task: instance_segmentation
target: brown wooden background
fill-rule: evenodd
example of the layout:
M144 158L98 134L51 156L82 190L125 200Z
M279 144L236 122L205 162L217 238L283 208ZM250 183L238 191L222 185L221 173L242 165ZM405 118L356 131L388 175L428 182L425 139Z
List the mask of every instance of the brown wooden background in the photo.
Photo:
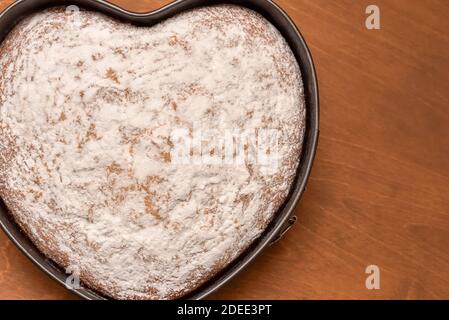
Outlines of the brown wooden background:
M311 49L318 72L321 102L321 137L317 158L307 191L297 209L299 223L278 243L269 249L243 273L212 297L227 299L253 298L294 299L333 299L340 298L363 299L449 298L449 0L337 0L278 0L278 4L282 6L299 26ZM70 299L75 297L50 279L22 255L0 231L0 298L37 299ZM365 7L374 3L381 8L382 30L366 30L365 25ZM371 292L365 288L365 268L372 263L381 268L381 290ZM169 2L152 0L139 1L113 0L116 4L134 11L149 11ZM0 9L5 8L12 0L0 0Z

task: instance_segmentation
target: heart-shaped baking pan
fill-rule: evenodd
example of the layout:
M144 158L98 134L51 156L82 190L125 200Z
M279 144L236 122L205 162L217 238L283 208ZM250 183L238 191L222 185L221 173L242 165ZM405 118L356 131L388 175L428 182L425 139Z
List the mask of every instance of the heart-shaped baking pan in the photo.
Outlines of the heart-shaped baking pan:
M306 187L307 180L310 174L317 147L319 132L319 106L317 80L313 63L310 53L302 36L292 21L281 8L271 1L267 0L222 1L204 0L184 0L176 1L155 11L147 13L135 13L127 11L104 1L82 0L19 0L7 8L0 16L0 43L17 23L30 14L54 6L64 6L73 5L103 13L117 19L138 25L151 26L184 11L203 6L217 4L231 4L246 7L257 12L266 18L270 23L276 27L287 41L296 58L301 70L303 80L306 103L306 129L300 163L292 189L286 201L262 236L257 240L231 264L202 286L183 298L188 299L200 299L207 296L222 286L247 266L265 248L279 239L295 220L294 209ZM63 269L42 254L33 244L14 221L8 212L2 201L0 201L0 225L9 237L36 265L61 284L65 285L67 277ZM85 299L106 299L106 297L86 287L71 290Z

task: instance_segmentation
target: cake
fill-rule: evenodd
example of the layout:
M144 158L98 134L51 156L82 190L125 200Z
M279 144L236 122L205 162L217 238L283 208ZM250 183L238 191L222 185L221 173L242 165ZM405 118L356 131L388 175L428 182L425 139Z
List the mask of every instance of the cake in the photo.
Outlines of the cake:
M51 8L28 16L14 28L0 46L0 195L13 218L40 251L64 269L77 270L83 285L114 299L173 299L181 297L198 288L231 263L262 234L287 198L299 164L305 127L305 105L300 68L291 50L279 31L258 13L239 6L219 5L189 10L150 27L135 26L91 11L69 13L63 8Z

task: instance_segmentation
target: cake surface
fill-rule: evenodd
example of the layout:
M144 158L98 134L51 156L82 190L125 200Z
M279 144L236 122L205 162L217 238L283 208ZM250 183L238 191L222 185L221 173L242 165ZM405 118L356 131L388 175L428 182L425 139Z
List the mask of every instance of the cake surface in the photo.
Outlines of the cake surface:
M305 126L305 105L300 70L293 54L279 32L259 14L242 7L223 5L197 9L180 14L151 27L136 27L87 10L68 15L63 8L53 8L35 14L22 21L0 45L0 195L18 224L43 253L63 267L79 272L82 283L110 297L121 299L170 299L180 297L194 290L231 262L261 235L287 197L294 179L299 161Z

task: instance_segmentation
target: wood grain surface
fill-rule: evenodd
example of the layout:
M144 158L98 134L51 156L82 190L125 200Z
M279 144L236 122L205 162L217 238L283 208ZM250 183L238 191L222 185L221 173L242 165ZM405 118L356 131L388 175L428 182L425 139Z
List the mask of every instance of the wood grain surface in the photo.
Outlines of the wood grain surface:
M210 298L217 299L420 299L449 298L449 36L449 2L444 0L369 0L278 0L278 4L293 18L308 42L316 64L320 88L321 108L321 137L317 157L308 188L296 210L300 221L281 241L267 250L245 271ZM76 297L50 279L34 265L0 231L0 299L72 299ZM170 1L140 1L114 0L113 2L127 9L142 12L158 8ZM365 8L370 4L379 5L381 12L381 30L367 30L365 26ZM365 268L372 264L379 266L381 273L381 290L367 290L365 286ZM13 1L0 0L0 10Z

